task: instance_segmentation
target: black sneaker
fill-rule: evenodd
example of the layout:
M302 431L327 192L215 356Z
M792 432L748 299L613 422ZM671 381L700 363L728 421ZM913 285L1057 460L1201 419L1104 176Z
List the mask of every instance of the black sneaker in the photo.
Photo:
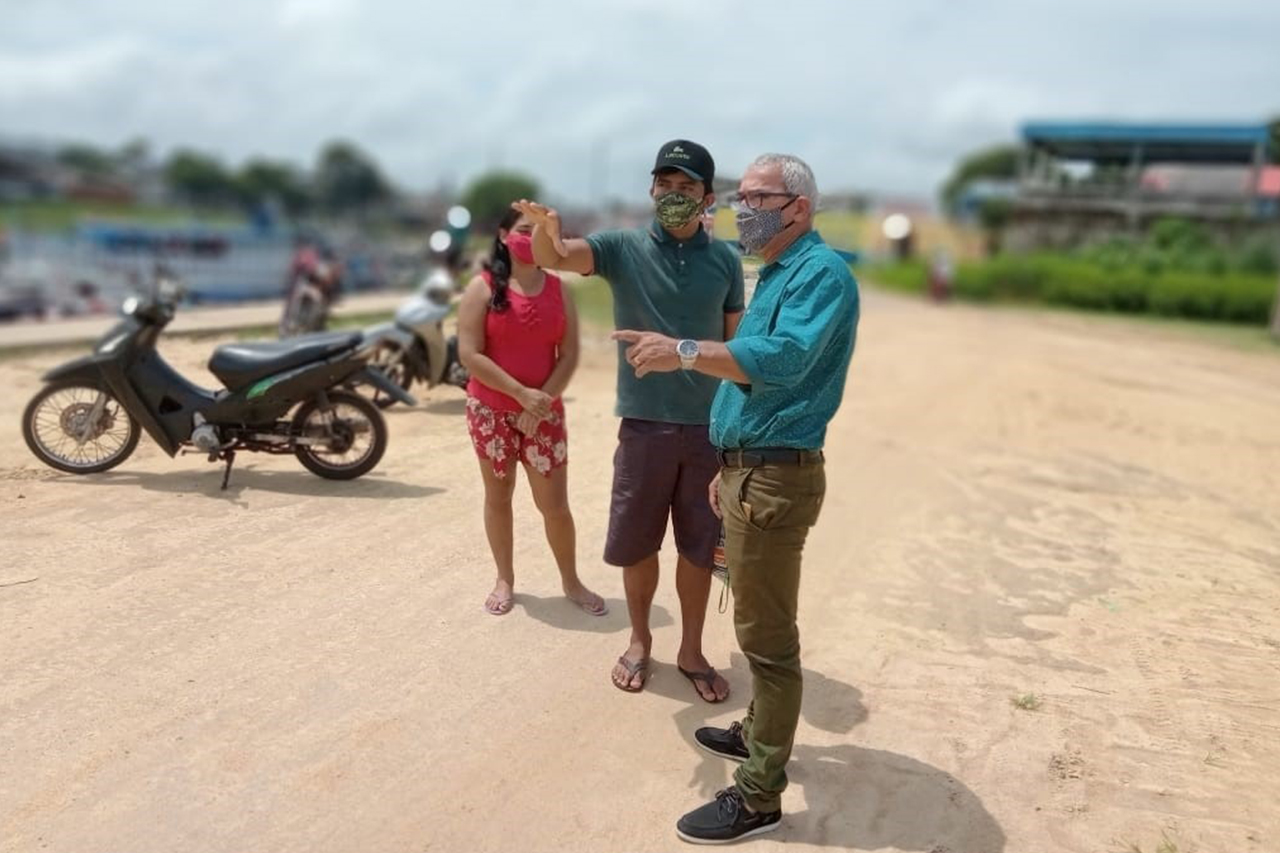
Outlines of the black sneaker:
M749 752L742 735L742 724L738 722L733 722L728 729L713 727L707 727L699 728L695 733L695 740L699 747L715 755L737 762L745 762L749 756Z
M777 829L780 825L781 810L768 813L750 811L737 787L731 787L717 793L715 800L683 816L677 823L677 835L687 842L698 844L725 844Z

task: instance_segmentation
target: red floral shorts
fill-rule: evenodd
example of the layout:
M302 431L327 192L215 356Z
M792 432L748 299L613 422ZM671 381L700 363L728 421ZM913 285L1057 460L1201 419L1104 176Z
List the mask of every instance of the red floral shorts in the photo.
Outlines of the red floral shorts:
M474 397L467 398L467 423L469 433L478 456L489 461L496 476L503 479L514 460L522 461L531 469L545 476L567 463L567 435L563 402L558 399L553 402L551 416L539 422L533 434L524 435L515 427L520 413L495 410Z

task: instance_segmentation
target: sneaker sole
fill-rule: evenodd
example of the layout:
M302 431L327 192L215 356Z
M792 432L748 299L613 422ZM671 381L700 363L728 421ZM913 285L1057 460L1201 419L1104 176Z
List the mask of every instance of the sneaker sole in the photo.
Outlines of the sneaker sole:
M695 743L697 747L710 754L738 763L744 763L747 759L744 757L732 754L721 752L710 747L695 739Z
M690 836L677 829L676 831L679 838L688 843L703 845L723 845L735 843L754 836L779 829L781 825L781 819L774 822L754 829L732 838L722 839L707 839Z

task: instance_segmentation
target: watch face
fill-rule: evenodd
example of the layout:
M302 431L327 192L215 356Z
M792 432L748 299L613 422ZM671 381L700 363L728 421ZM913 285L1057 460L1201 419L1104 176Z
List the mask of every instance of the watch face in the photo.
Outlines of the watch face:
M677 346L677 354L682 357L687 358L695 357L698 353L699 349L696 341L686 339L680 341Z

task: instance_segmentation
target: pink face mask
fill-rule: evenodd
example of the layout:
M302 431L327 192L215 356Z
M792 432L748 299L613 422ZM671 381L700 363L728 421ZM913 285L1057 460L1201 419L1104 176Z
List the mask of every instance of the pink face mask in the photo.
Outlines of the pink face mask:
M505 243L513 258L517 261L524 264L534 264L531 235L527 233L510 232L506 237Z

